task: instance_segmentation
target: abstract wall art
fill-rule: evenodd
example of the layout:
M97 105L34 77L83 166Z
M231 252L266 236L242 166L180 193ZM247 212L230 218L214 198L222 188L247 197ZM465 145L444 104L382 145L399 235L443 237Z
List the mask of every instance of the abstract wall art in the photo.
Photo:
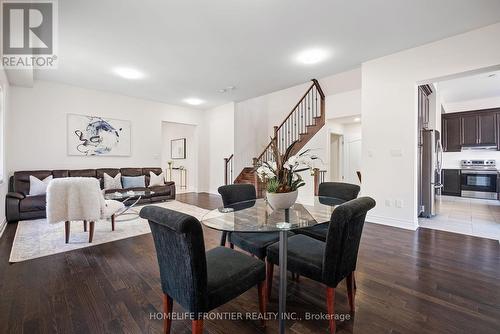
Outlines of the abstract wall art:
M131 148L131 122L126 120L121 120L92 116L69 114L67 116L67 135L68 155L87 156L130 156Z

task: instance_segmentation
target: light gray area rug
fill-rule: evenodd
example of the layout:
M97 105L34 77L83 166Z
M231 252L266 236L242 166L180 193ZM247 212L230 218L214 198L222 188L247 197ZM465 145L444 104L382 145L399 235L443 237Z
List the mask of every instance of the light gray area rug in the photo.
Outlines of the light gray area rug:
M72 222L70 230L70 240L67 245L65 242L64 222L53 224L49 224L45 219L21 221L18 224L10 255L9 262L18 262L87 247L145 234L150 233L149 223L138 216L136 219L125 221L117 221L115 225L115 231L111 231L111 224L109 220L100 221L95 223L94 237L92 243L88 243L88 232L83 232L83 223L80 221ZM161 202L154 205L185 213L200 219L209 211L198 207L177 201ZM140 210L140 205L136 208Z

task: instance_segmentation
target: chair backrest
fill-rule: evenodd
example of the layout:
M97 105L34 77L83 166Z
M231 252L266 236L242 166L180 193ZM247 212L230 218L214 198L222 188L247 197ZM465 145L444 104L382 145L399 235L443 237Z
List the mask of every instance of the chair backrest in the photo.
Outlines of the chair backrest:
M63 221L84 220L95 221L101 219L105 204L104 198L100 188L99 182L96 178L90 177L67 177L54 179L50 182L47 188L47 220L51 223L55 223Z
M333 197L342 199L348 201L357 198L360 191L360 187L358 185L346 183L338 182L324 182L319 185L318 194L320 196Z
M252 200L256 199L256 191L254 186L250 184L233 184L229 185L225 185L218 188L218 192L222 197L224 207L225 206L231 205L235 203Z
M194 217L175 211L155 206L146 206L140 210L140 217L148 220L154 240L160 272L162 290L180 304L189 312L197 313L204 312L207 305L207 268L203 233L200 222Z
M375 206L375 201L369 197L362 197L345 203L335 208L332 214L327 235L325 250L323 261L323 279L324 283L334 288L342 279L355 270L359 246L363 228L367 212Z

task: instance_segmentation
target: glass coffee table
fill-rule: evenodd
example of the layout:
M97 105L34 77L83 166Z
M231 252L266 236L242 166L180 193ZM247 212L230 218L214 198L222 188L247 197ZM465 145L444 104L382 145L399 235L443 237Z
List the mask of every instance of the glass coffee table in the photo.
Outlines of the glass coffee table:
M116 200L124 203L125 207L119 212L115 214L115 221L127 221L135 219L139 216L139 212L134 208L139 202L143 196L150 195L154 194L154 191L147 190L145 191L127 191L107 193L103 196L107 200Z

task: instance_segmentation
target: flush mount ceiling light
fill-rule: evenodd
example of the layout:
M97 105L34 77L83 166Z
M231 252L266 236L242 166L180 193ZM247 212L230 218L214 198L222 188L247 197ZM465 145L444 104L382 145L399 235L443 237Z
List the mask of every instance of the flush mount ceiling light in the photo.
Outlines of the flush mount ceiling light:
M184 99L184 102L188 104L196 106L199 105L203 104L205 101L201 99L197 98L188 98Z
M491 73L493 74L489 74L488 77L491 78L496 77L496 73Z
M328 58L329 57L329 53L327 50L318 48L311 48L313 49L308 49L301 52L296 55L296 61L302 64L308 65L312 65L320 62Z
M354 122L358 122L361 121L361 118L357 117L355 119L354 117Z
M129 67L116 67L114 68L113 69L113 73L123 78L131 80L136 80L141 79L145 77L144 73L136 69Z

